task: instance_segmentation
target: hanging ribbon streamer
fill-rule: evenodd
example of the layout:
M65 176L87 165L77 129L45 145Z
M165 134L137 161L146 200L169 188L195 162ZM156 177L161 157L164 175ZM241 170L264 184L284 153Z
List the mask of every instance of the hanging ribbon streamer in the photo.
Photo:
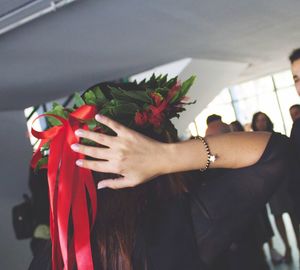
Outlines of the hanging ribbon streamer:
M34 154L31 163L31 167L36 167L38 161L42 156L41 149L46 143L50 144L49 148L48 165L48 178L50 205L50 230L52 242L52 270L72 270L76 262L77 270L94 270L90 240L91 229L94 224L97 210L97 198L96 191L91 171L83 168L78 167L75 163L77 159L83 159L84 156L71 150L70 146L75 143L79 143L79 139L75 136L74 131L79 128L88 129L88 126L82 121L93 119L96 113L96 106L84 105L79 108L70 114L68 119L52 114L44 114L37 117L34 121L42 117L52 117L60 121L61 125L53 127L45 131L39 132L32 128L31 133L37 138L41 140L37 150ZM87 193L90 200L92 216L90 223L87 199ZM70 226L73 226L73 235L70 235Z

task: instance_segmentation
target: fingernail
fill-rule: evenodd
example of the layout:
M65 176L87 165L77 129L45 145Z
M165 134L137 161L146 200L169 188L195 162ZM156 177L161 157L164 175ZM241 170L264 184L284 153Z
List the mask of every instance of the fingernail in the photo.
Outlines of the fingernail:
M95 118L97 121L101 121L103 119L101 115L97 114L95 117Z
M79 137L82 136L83 136L84 133L83 130L79 129L75 131L75 135Z
M97 189L101 189L106 188L106 187L103 182L99 182L97 186Z
M79 144L72 144L71 147L72 150L77 152L79 149Z
M77 166L82 166L83 165L83 161L81 160L77 160L76 163Z

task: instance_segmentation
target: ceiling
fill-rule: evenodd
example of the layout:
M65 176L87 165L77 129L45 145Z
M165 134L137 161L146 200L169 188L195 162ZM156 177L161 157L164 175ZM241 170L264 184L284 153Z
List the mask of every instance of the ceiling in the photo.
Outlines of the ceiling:
M287 60L288 55L293 48L300 47L299 13L300 0L252 0L248 1L234 0L214 0L210 1L196 0L173 1L169 0L153 0L149 1L131 0L79 0L69 5L0 36L0 110L19 109L56 98L87 87L99 81L109 80L131 75L154 67L169 62L187 57L202 59L247 63L248 67L232 84L244 81L288 68L289 64ZM6 7L8 1L1 1L0 10ZM215 74L214 79L218 80L219 74Z

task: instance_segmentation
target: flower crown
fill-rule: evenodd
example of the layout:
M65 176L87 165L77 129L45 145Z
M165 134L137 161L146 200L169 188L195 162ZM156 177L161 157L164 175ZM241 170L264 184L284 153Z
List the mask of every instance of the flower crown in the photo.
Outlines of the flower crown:
M89 105L96 106L99 113L109 117L122 123L128 127L133 127L151 128L159 134L164 127L166 120L176 117L179 118L179 113L186 110L183 106L192 104L196 102L188 103L186 95L195 80L195 76L192 76L181 84L176 77L167 81L167 75L163 76L161 75L157 77L153 74L148 81L144 80L139 83L133 82L140 90L125 90L119 87L108 86L110 90L110 94L112 98L107 97L100 87L96 86L86 91L82 96L78 93L75 93L74 106L72 109L67 109L57 103L53 103L53 109L47 113L60 116L67 119L70 113L76 109L84 105ZM91 130L99 130L106 131L104 127L93 119L86 122ZM61 124L57 119L48 118L50 125L55 126Z
M71 114L79 108L85 105L95 106L97 112L117 121L128 127L139 130L144 129L150 129L159 134L164 130L174 131L174 127L171 125L169 120L175 117L179 118L179 113L185 111L184 105L194 104L196 101L188 102L186 95L195 80L195 76L192 76L181 84L176 77L168 80L167 75L163 76L161 75L157 77L153 74L148 81L144 80L139 83L133 82L133 88L138 90L125 90L119 87L109 86L109 96L101 89L99 85L93 87L89 89L82 95L78 93L74 93L74 106L71 108L66 108L59 104L54 102L50 111L46 112L46 116L56 115L65 119L69 118ZM111 130L101 124L93 118L80 121L87 125L90 130L110 134ZM38 163L37 169L47 163L47 153L49 149L49 144L45 144L41 150L44 157ZM61 121L57 118L47 117L47 121L50 127L61 125ZM94 144L93 142L83 139L83 143L90 145Z

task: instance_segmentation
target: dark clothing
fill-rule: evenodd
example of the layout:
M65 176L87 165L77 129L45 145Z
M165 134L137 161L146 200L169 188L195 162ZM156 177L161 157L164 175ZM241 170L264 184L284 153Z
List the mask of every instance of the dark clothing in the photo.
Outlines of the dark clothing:
M30 168L29 179L29 186L31 191L32 197L32 207L34 223L34 232L39 225L47 225L49 229L49 200L48 189L47 174L47 170L41 169L35 172L33 168ZM39 253L41 248L45 245L49 237L43 238L38 238L34 234L30 243L31 250L34 257Z
M293 166L292 171L291 178L289 182L289 193L291 197L294 208L294 212L296 216L297 219L300 220L300 195L299 197L300 189L300 136L300 119L297 119L293 124L290 138L293 150L294 150L292 159L291 163L295 165Z
M221 170L217 172L203 174L203 179L194 184L189 193L172 198L164 204L146 210L144 214L145 218L137 232L136 252L133 256L134 269L141 270L139 263L139 254L144 253L147 259L147 270L154 270L202 270L207 269L224 251L228 249L231 243L241 237L246 228L254 217L262 208L287 174L289 162L288 157L289 150L287 138L278 134L273 134L262 156L256 164L245 168L232 170ZM32 262L30 270L50 269L51 260L50 256L51 250L49 243Z
M291 132L290 138L296 151L297 151L298 157L300 157L300 119L299 117L293 124Z
M29 181L29 185L32 195L32 199L33 213L35 221L35 225L44 224L49 224L49 202L48 189L47 174L47 170L43 169L41 169L36 172L31 168L30 169Z

